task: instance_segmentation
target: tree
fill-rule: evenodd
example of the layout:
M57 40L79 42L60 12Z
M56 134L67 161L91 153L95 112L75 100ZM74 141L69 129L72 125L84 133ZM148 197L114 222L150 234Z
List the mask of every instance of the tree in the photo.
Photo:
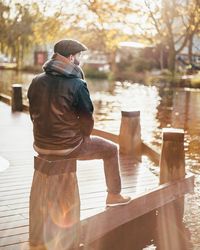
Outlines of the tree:
M41 11L36 3L35 8L34 6L35 10L36 17L33 24L34 42L36 45L44 47L64 37L68 34L68 27L66 27L66 23L64 23L62 15L62 8L58 9L54 12L49 15L47 15L42 14L48 12L46 7L50 8L52 7L48 6L48 2L43 2L43 8Z
M36 2L32 2L31 4L17 3L2 1L0 0L0 51L10 56L11 60L15 60L18 68L22 68L25 53L31 48L33 48L37 45L45 47L44 46L60 38L66 34L66 29L62 27L64 26L60 16L61 13L58 8L50 15L44 15L46 9L45 8L49 7L47 2L43 2L42 10Z
M10 48L12 56L16 58L16 62L18 66L18 68L21 68L23 61L25 50L31 45L33 33L33 25L34 17L30 12L30 5L26 5L16 4L15 7L16 14L14 19L10 19L10 32L8 32L7 39L7 43Z
M173 73L175 72L175 67L176 57L183 49L186 46L190 36L191 36L192 32L197 32L194 28L194 20L197 20L193 16L191 9L188 5L188 1L177 0L173 0L169 1L163 0L160 2L152 4L151 0L144 0L145 7L141 13L143 16L147 16L147 21L149 25L148 26L143 33L144 36L157 44L162 44L163 48L167 48L168 52L168 66L169 70ZM190 0L193 1L199 1L197 0Z
M33 34L32 27L33 22L34 18L30 12L30 5L14 4L14 5L10 2L6 4L5 2L1 1L0 4L0 34L1 52L11 57L11 61L15 59L19 69L21 67L23 59L25 49L30 46L31 42L31 38Z
M188 3L189 22L191 27L190 32L188 38L188 57L190 65L192 63L193 47L193 42L195 35L199 35L200 31L200 1L198 0L192 0L189 5Z
M0 1L0 52L3 53L4 53L6 41L6 37L7 27L6 17L8 14L10 10L9 6L8 6L2 1Z
M76 37L76 33L81 40L87 44L90 49L104 52L107 55L109 62L112 71L115 71L115 65L116 67L115 58L117 49L120 41L126 40L129 36L125 31L128 25L128 21L127 17L134 12L133 6L131 0L83 0L76 4L76 10L75 8L73 19L71 19L72 27L72 32ZM63 6L63 12L67 11Z

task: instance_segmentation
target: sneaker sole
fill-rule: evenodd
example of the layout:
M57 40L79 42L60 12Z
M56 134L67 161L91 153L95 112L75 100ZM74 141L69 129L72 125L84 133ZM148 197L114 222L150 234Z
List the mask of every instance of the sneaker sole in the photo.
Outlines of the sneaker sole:
M132 200L131 199L126 202L120 203L109 204L109 203L105 205L108 207L112 207L121 206L129 204Z

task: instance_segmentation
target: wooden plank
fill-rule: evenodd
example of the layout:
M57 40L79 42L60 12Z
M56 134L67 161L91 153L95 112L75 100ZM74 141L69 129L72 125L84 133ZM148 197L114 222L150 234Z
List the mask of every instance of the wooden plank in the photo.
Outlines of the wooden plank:
M9 176L8 174L8 176L4 175L3 174L0 178L0 180L3 180L1 182L2 184L4 180L4 184L6 181L13 180L17 180L28 179L26 178L31 179L32 175L30 172L29 174L23 175L21 175L19 174L15 176L14 174Z
M18 221L24 219L22 216L17 214L18 215L6 216L8 217L4 216L6 217L1 217L0 220L0 224L9 223L14 221Z
M130 183L129 185L123 185L122 192L126 192L129 189L133 191L131 192L137 192L135 191L141 192L139 193L146 191L144 190L148 190L151 186L151 188L157 186L157 182L151 183L149 181L149 185L140 185L140 186L135 183L133 184ZM95 194L102 191L106 191L106 185L102 185L104 184L98 186L94 185L89 185L81 186L81 188L79 184L80 195L81 194L87 194L91 193Z
M7 205L19 204L27 202L29 199L29 197L25 197L27 198L20 198L12 200L9 200L1 201L1 205L4 205L2 206Z
M28 186L23 187L25 186L21 186L21 187L17 189L16 187L16 189L12 188L11 190L7 190L6 192L6 190L2 191L0 191L0 195L2 196L6 194L8 195L17 194L21 194L25 193L30 192L30 186L26 187Z
M7 206L6 210L4 207L4 210L0 211L1 217L13 215L18 214L19 214L21 213L17 211L20 210L30 209L29 208L29 203L24 203L26 204L19 204L11 205Z
M29 219L29 211L20 215L22 216L22 217L26 219Z
M29 226L24 226L22 227L12 228L4 230L1 230L0 233L0 240L1 242L1 238L9 236L21 234L30 232L29 231Z
M16 187L12 187L12 186L6 188L2 188L0 191L0 193L8 193L10 191L16 191L14 190L19 191L20 189L20 191L29 189L30 191L30 187L31 183L30 185Z
M8 169L6 170L6 174L1 173L3 174L2 175L0 179L1 181L0 180L0 185L4 184L5 183L6 185L6 182L2 182L4 181L4 179L3 177L7 178L12 176L13 177L18 174L26 173L27 172L26 176L28 177L28 181L32 176L34 174L30 173L32 171L29 169L25 170L23 166L23 169L21 166L21 169L22 171L15 169L10 170L12 171L8 171ZM14 182L20 182L20 178L19 180L15 180Z
M30 180L25 180L27 181L22 181L24 182L20 181L9 183L9 182L1 184L0 185L0 190L1 188L10 187L12 184L12 187L16 186L15 187L21 186L25 184L30 185ZM31 180L32 182L32 179Z
M131 203L125 206L118 207L114 208L110 208L103 212L82 221L82 227L84 242L87 244L101 237L110 231L132 220L164 205L175 200L180 197L189 192L193 192L194 186L194 175L190 175L185 178L181 180L161 185L155 189L151 191L144 194L141 194L134 198Z
M6 201L15 199L24 198L29 198L29 192L24 192L20 194L15 194L15 193L11 195L6 195L6 194L3 196L0 195L0 203L1 205L1 201L5 201L6 199Z
M9 106L11 103L11 97L5 94L1 93L0 94L0 101L1 101L8 104Z
M157 186L157 182L155 182L154 185L148 186L150 187L146 186L137 186L136 184L130 185L126 187L123 187L122 192L128 193L126 192L128 191L133 194L137 191L137 193L140 192L140 193L146 191L144 190L148 190L149 188L153 189L152 188ZM89 187L91 188L86 187L84 188L80 188L80 195L85 194L95 194L99 192L104 192L106 191L106 187L107 186L103 185L99 187L95 185L93 186Z
M26 219L23 219L19 221L12 222L1 224L0 225L0 230L10 229L19 227L23 226L27 226L29 223L30 222Z
M29 212L29 208L27 207L28 208L23 208L15 209L11 210L7 208L7 210L1 211L0 212L0 218L2 217L15 215L24 213L28 213Z
M29 243L27 242L23 243L22 243L10 245L2 247L1 246L1 250L23 250L21 249L26 250L32 249L29 247Z
M152 182L154 179L150 176L144 173L144 176L140 175L136 176L137 175L127 176L128 177L124 176L121 177L122 183L123 186L127 184L133 184L137 185L138 180L140 180L142 182L141 185L145 185ZM88 179L86 180L87 177L86 176L84 181L84 179L80 180L79 178L79 182L81 186L85 185L89 187L91 185L96 184L103 184L105 183L104 176L101 178L101 176L97 179ZM157 179L156 182L158 182Z
M15 180L14 176L13 178L9 178L3 181L2 184L6 184L6 182L11 184L12 186L12 182L14 185L17 178ZM19 184L23 184L23 181L25 181L29 180L29 183L27 184L30 184L32 180L33 179L28 177L26 178L18 178L17 182L18 181L21 183ZM3 187L2 188L3 190Z
M8 208L8 206L0 206L0 213L2 211L6 211Z
M2 247L14 244L19 243L27 242L29 238L29 234L27 233L22 233L24 234L20 234L12 236L4 237L0 239L0 247Z
M25 202L23 203L18 203L10 205L8 205L9 209L13 209L26 208L29 206L29 202Z

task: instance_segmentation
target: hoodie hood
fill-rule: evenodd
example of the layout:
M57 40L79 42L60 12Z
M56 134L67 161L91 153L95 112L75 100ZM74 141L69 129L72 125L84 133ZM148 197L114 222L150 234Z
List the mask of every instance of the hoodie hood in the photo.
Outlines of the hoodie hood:
M68 78L77 78L84 79L84 75L82 70L79 66L69 62L67 58L57 53L55 53L50 60L47 61L43 66L43 70L47 73L49 73L55 75L62 75Z

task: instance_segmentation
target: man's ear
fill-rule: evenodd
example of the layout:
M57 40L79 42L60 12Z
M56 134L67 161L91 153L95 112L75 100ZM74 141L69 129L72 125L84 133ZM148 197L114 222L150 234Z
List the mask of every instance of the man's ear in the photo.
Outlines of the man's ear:
M70 62L72 62L73 64L74 60L74 55L70 55L69 58Z

